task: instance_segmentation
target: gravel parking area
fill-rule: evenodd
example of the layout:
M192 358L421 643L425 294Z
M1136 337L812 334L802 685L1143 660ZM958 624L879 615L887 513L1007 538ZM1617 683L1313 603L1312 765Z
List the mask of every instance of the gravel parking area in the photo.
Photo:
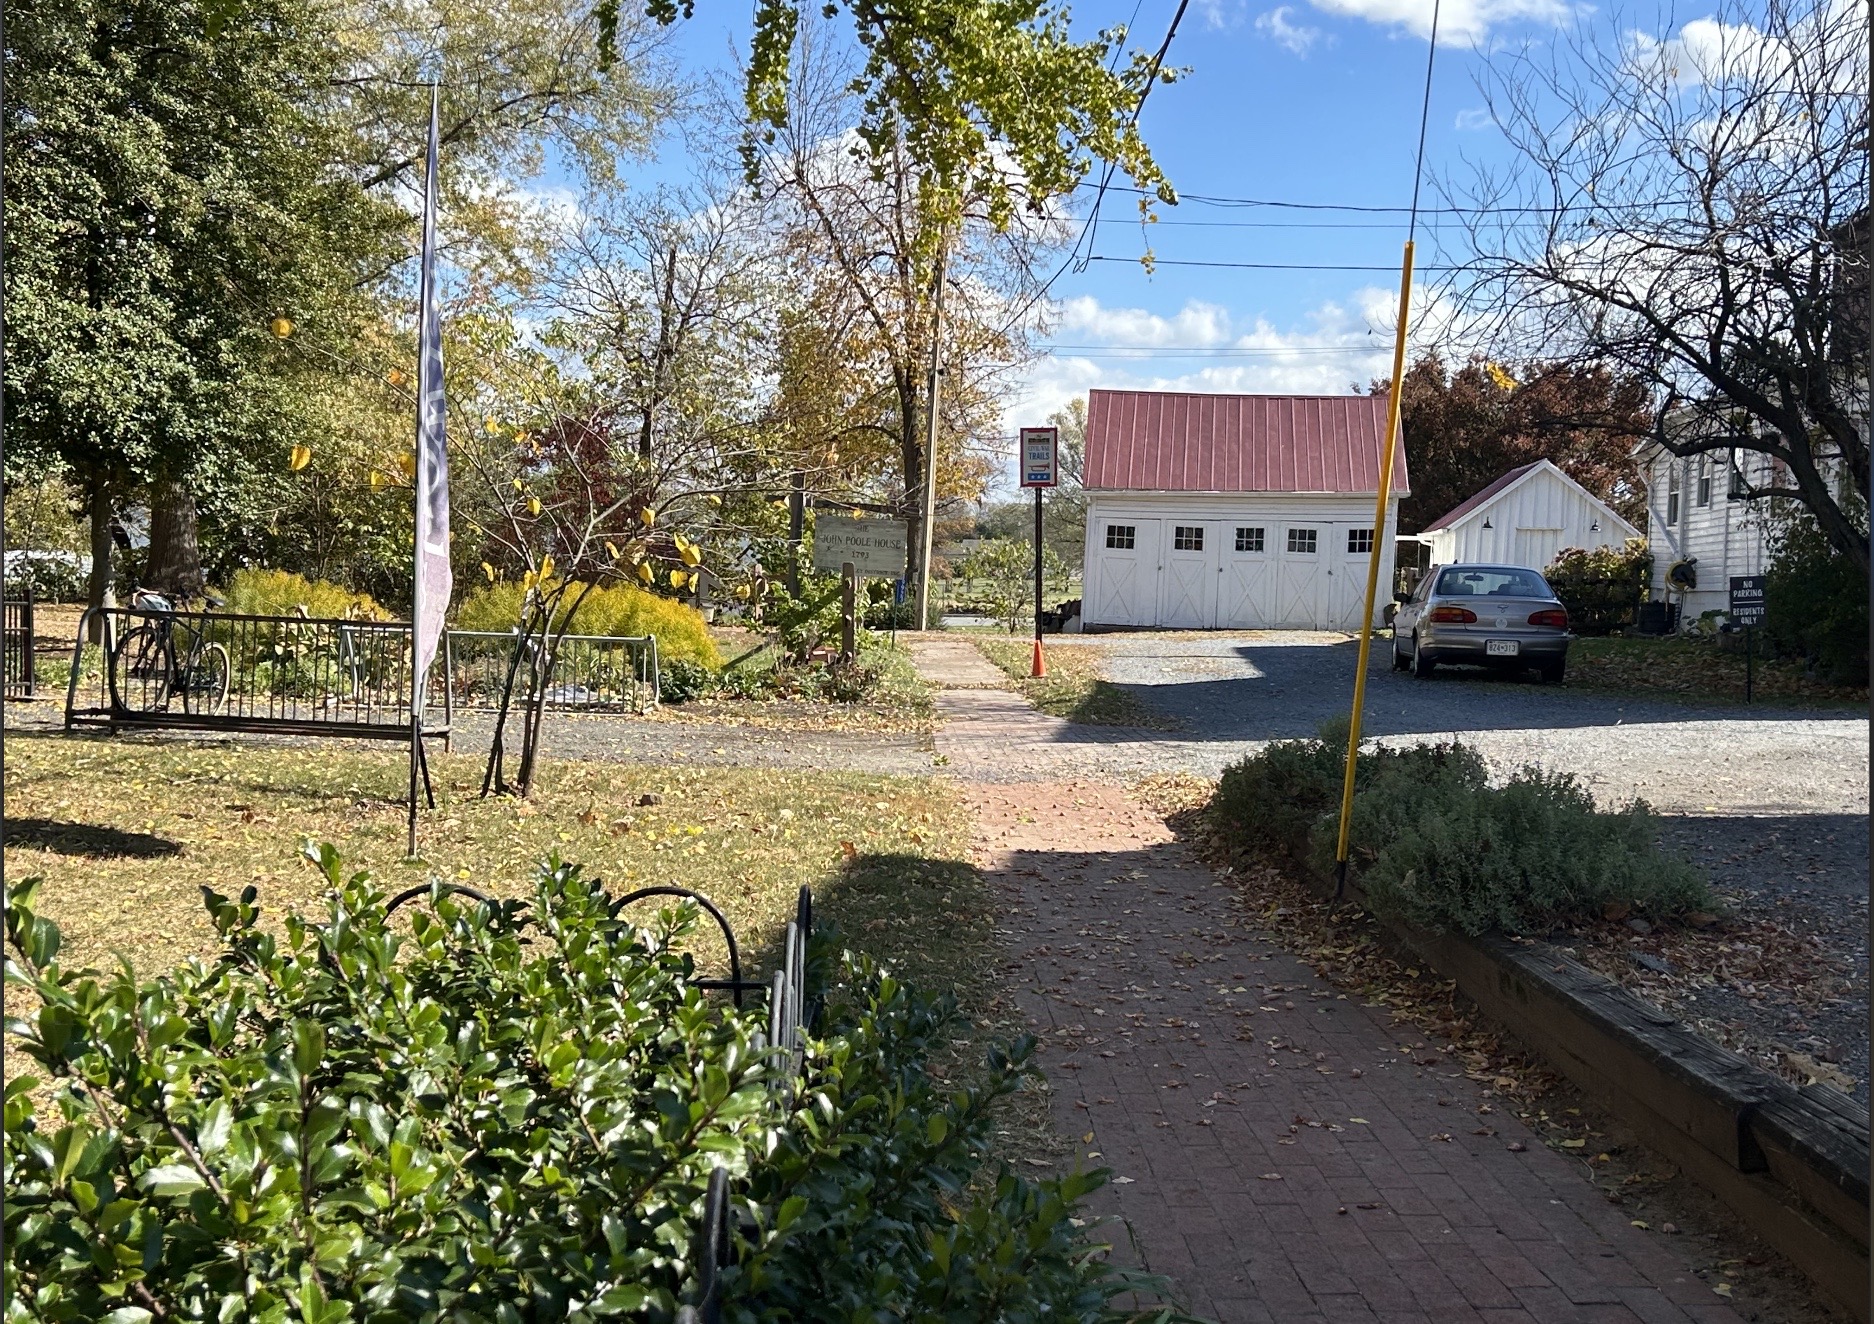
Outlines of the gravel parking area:
M1853 814L1867 810L1868 730L1865 715L1855 712L1708 710L1549 687L1472 671L1445 671L1423 681L1391 671L1386 640L1380 640L1369 670L1365 732L1390 743L1461 739L1475 747L1500 774L1531 763L1574 774L1606 801L1642 796L1661 811L1701 814ZM1048 647L1096 650L1108 679L1179 724L1177 731L1074 725L1059 719L983 725L980 714L945 719L981 728L981 738L947 743L956 773L970 780L1004 782L1093 776L1121 782L1159 774L1183 773L1209 777L1271 740L1311 736L1325 719L1345 717L1357 648L1345 635L1294 632L1221 635L1169 634L1054 638ZM938 636L913 648L946 655L972 646ZM978 657L985 685L1001 685L1001 676Z

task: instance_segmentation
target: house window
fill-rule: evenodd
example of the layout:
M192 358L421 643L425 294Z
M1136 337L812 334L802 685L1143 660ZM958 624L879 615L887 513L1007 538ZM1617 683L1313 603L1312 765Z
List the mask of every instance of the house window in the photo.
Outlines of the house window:
M1265 531L1263 527L1236 527L1235 532L1235 551L1240 552L1263 552L1265 548Z
M1738 459L1738 452L1734 449L1729 452L1728 466L1729 480L1728 500L1745 500L1748 495L1748 486Z
M1312 528L1289 528L1287 532L1287 551L1291 553L1312 554L1317 553L1318 531Z
M1108 524L1105 531L1105 545L1107 549L1128 550L1135 550L1136 526Z
M1202 551L1204 547L1204 526L1174 526L1174 551Z
M1665 521L1668 527L1675 527L1679 524L1681 493L1680 463L1675 459L1670 462L1668 469L1666 508Z
M1696 496L1697 505L1702 508L1710 505L1712 489L1712 476L1709 456L1701 454L1698 461Z
M1347 537L1347 552L1352 553L1370 553L1373 546L1373 534L1371 529L1362 528L1349 530Z

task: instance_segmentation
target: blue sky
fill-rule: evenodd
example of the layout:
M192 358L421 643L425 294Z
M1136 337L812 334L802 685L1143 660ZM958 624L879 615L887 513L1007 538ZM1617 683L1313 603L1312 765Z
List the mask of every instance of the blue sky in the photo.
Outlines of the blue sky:
M1388 369L1403 215L1206 204L1199 196L1402 209L1409 201L1433 0L1192 0L1168 59L1189 73L1152 93L1141 119L1146 138L1186 202L1162 212L1148 239L1159 265L1150 275L1136 262L1146 245L1130 194L1108 193L1092 251L1104 259L1063 274L1052 288L1061 305L1053 353L1035 366L1006 423L1032 423L1091 386L1340 393ZM1555 38L1559 25L1607 22L1568 0L1444 0L1426 154L1428 174L1462 167L1463 157L1495 154L1495 131L1484 122L1477 78L1490 48ZM724 68L745 42L746 13L707 0L672 39L678 59L690 72ZM1073 6L1074 29L1086 33L1133 18L1133 45L1155 48L1177 8L1175 0L1093 0ZM1181 260L1374 266L1380 271L1258 271L1176 266ZM1420 263L1436 261L1436 234L1421 223ZM1426 205L1440 201L1428 185Z

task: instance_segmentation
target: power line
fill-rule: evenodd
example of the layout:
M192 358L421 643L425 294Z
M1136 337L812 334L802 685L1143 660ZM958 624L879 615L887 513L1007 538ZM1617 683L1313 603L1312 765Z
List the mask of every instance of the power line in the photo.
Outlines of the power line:
M1217 346L1195 347L1104 345L1080 345L1053 343L1045 346L1047 351L1067 353L1080 357L1149 358L1194 358L1277 357L1306 355L1366 354L1375 352L1379 347L1354 344L1333 345L1261 346Z
M1674 203L1693 206L1695 198L1653 200L1643 203L1610 203L1595 201L1576 204L1558 203L1550 205L1419 207L1419 215L1476 216L1503 215L1554 216L1577 213L1610 213L1632 211L1652 214ZM1180 192L1178 196L1179 203L1192 202L1208 206L1249 209L1254 208L1382 215L1411 216L1411 206L1352 204L1242 197ZM1155 196L1151 191L1114 183L1111 188L1116 191ZM1074 187L1081 190L1096 187L1083 183Z
M1154 256L1149 260L1152 266L1172 266L1206 268L1290 271L1369 272L1397 273L1399 269L1396 264L1265 263L1162 258ZM1142 265L1145 259L1093 254L1086 261ZM1419 266L1419 270L1442 271L1456 271L1466 269L1460 264L1427 264Z

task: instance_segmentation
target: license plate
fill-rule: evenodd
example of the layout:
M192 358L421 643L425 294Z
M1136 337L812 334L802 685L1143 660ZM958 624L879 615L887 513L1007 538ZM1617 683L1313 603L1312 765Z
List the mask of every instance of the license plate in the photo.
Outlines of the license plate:
M1519 652L1519 642L1514 640L1487 640L1486 645L1486 654L1490 656L1517 656Z

